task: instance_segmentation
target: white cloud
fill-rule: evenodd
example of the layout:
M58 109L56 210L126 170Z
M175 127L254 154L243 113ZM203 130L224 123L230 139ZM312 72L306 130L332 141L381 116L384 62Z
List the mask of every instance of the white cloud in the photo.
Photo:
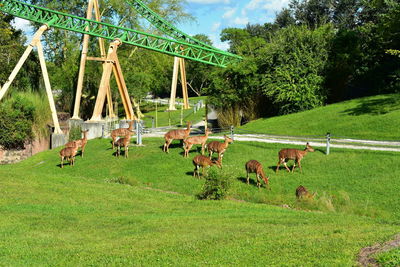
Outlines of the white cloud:
M214 32L215 32L220 28L221 24L220 22L217 22L213 24L211 28L211 31Z
M230 0L188 0L189 3L207 4L215 4L220 3L229 4L230 2Z
M234 24L241 25L245 25L249 23L249 19L246 17L236 17L233 21Z
M287 6L289 2L289 0L251 0L246 6L245 8L250 10L263 9L273 11L278 11Z
M211 41L212 41L214 47L218 48L218 49L226 51L229 47L229 44L226 42L221 42L219 35L215 34L212 34L209 36Z
M222 17L225 19L228 19L232 17L235 13L237 9L238 8L226 8L226 12L224 13Z
M29 21L17 17L12 21L11 25L17 29L21 30L25 32L29 32L31 30Z

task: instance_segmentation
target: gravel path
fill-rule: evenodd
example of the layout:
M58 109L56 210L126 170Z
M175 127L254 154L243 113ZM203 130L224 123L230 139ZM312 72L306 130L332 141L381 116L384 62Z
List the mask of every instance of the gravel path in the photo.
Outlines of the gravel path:
M379 141L369 140L347 139L335 139L331 139L330 148L342 148L364 150L383 151L387 151L400 152L400 141ZM268 143L293 144L294 145L304 145L307 141L314 147L326 147L326 141L321 138L307 138L287 136L261 135L251 134L234 134L234 141L250 141ZM145 133L144 137L163 137L167 129L160 129L146 134ZM223 139L223 136L212 136L211 139Z

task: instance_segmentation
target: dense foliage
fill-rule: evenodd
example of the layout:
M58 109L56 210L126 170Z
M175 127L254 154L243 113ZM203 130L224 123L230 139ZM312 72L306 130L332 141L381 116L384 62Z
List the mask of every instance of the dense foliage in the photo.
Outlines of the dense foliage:
M209 173L205 178L205 182L203 186L202 191L196 196L200 199L205 200L222 200L226 198L228 191L230 183L230 182L229 178L225 175L215 171L214 169L210 169Z
M26 39L21 30L17 30L10 24L14 17L0 13L0 86L2 86L7 80L14 67L17 63L20 57L25 50L24 43ZM37 58L33 52L28 58L14 81L12 87L21 90L37 90L39 87L39 81L40 73L38 64L36 64Z
M32 103L28 100L20 97L16 97L13 101L10 101L5 104L0 105L0 146L6 149L19 149L24 148L25 141L33 138L32 124L34 117L34 107Z
M49 128L48 126L51 122L51 115L46 96L41 94L30 92L17 92L19 93L14 93L5 100L0 103L0 146L6 149L23 149L26 142L34 138L34 137L39 138L49 135Z
M242 56L243 60L224 69L188 61L186 65L189 91L191 95L209 94L211 103L218 109L221 126L238 125L259 117L265 117L311 109L323 105L357 97L386 93L400 93L400 59L399 55L400 39L400 2L393 0L291 0L289 6L278 12L273 23L247 25L244 29L228 28L222 31L220 40L229 42L229 50ZM118 51L129 93L138 100L151 93L159 97L168 96L171 84L173 57L139 48L122 45ZM54 29L44 35L46 55L53 88L62 93L57 103L61 111L71 112L74 101L82 39L82 35ZM4 82L22 51L24 39L21 34L10 26L11 17L2 15L1 19L0 60L0 81ZM100 4L103 21L126 26L160 35L158 31L150 26L123 1L103 0ZM98 62L87 62L80 115L85 119L90 118L100 82L102 67ZM184 10L184 0L169 0L159 1L153 0L145 4L174 24L191 17ZM78 1L35 0L31 3L85 17L85 3ZM36 64L30 65L29 61L22 73L17 77L15 86L26 88L38 88L40 75ZM98 42L91 38L89 56L99 56ZM113 80L111 87L114 100L119 100L117 85ZM212 44L208 36L202 34L194 36L206 43ZM10 45L17 49L9 49Z
M229 119L223 123L236 125L257 117L291 113L309 109L326 104L356 97L385 93L393 93L400 92L400 58L397 50L400 46L400 2L389 0L385 1L341 0L292 0L288 7L277 14L275 22L262 25L247 25L246 29L229 28L222 31L222 40L230 42L230 50L243 56L244 60L239 64L214 72L212 83L208 90L210 101Z

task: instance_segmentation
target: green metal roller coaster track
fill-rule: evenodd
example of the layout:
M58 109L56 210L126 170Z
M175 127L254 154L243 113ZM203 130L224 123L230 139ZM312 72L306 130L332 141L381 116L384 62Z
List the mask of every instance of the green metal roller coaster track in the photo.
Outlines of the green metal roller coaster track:
M169 23L148 7L140 0L125 0L129 5L136 9L136 11L149 21L155 27L165 34L176 40L180 40L192 44L197 45L211 49L215 50L215 48L203 42L196 39L185 33L184 33Z
M85 34L110 40L120 39L124 43L163 53L196 61L221 67L226 67L228 64L233 63L241 59L239 56L223 51L199 45L178 40L174 40L134 30L88 19L40 7L23 2L14 0L0 0L0 11L25 19L53 27Z

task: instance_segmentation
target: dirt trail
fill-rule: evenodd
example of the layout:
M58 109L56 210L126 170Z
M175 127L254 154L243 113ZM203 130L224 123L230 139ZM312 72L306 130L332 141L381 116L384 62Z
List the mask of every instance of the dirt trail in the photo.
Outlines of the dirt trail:
M358 263L362 266L367 266L378 267L379 265L373 257L376 253L385 252L394 248L399 247L400 247L400 234L398 234L393 239L382 244L378 243L372 246L363 248L360 252L358 256Z

